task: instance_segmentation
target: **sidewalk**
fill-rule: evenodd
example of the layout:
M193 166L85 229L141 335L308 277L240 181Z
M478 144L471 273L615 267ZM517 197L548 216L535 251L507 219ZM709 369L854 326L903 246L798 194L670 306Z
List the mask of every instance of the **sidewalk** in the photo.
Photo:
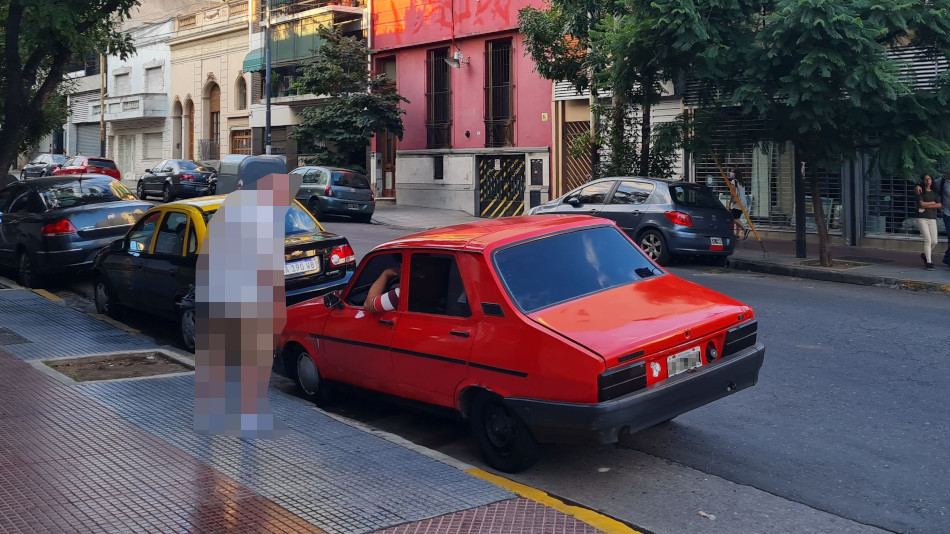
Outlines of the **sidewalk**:
M271 387L269 394L272 409L290 428L289 434L276 440L254 440L198 435L192 431L194 373L77 383L49 368L42 361L108 352L156 350L150 339L130 334L26 289L0 289L0 439L0 532L298 532L359 533L386 530L393 533L438 532L506 533L510 532L591 533L600 531L594 525L632 533L632 529L589 511L573 508L551 498L525 498L516 485L446 457L316 409L315 405Z
M818 246L809 244L806 258L796 258L794 236L790 233L787 240L771 239L763 242L767 255L751 233L749 239L740 242L729 262L729 267L740 270L835 282L937 292L950 295L950 268L941 263L947 240L942 235L934 253L935 271L925 271L918 252L906 252L863 247L832 246L831 251L836 267L826 268L806 264L818 260ZM418 230L484 220L459 211L385 204L379 204L373 217L374 222L398 228Z

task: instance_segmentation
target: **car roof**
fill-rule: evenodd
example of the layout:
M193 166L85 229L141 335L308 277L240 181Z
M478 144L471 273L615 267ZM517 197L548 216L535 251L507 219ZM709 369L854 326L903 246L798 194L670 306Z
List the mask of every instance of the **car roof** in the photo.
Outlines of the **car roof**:
M72 182L78 179L86 180L97 179L115 181L115 179L107 175L96 173L83 173L81 174L68 174L44 177L32 178L25 182L16 182L19 183L34 186L55 184Z
M215 210L217 210L224 201L227 195L214 195L187 199L177 200L163 205L166 206L172 207L177 206L188 206L197 208L204 212Z
M561 231L614 224L610 221L585 215L534 215L486 220L434 229L392 240L377 246L374 250L405 248L434 248L483 252L515 242Z

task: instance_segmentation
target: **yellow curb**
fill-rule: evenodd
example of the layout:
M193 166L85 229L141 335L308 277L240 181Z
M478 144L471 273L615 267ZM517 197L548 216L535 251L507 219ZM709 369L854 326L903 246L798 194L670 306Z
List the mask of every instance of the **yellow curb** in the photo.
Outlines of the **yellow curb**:
M140 334L140 331L128 326L105 315L96 313L97 314L89 314L90 316L100 320L115 327L134 335Z
M32 291L37 294L54 302L61 302L64 300L59 297L53 294L46 290L40 289L33 289Z
M614 519L589 509L567 504L542 491L484 471L480 469L465 469L468 474L487 481L521 496L571 516L606 533L615 534L642 534L642 533Z

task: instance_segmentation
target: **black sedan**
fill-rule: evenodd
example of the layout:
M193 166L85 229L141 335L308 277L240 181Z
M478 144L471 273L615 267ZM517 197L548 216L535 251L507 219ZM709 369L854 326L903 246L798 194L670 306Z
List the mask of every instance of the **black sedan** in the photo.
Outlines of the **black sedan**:
M148 211L126 235L101 251L95 260L94 294L97 311L117 318L127 309L178 319L184 345L191 349L194 343L194 296L192 290L195 284L197 259L207 233L209 221L225 199L224 194L196 199L182 200L157 206ZM297 202L292 202L285 217L285 288L288 305L344 287L355 269L355 254L346 238L326 231L314 217Z
M163 161L151 169L147 169L140 179L137 186L137 194L139 198L144 200L149 196L160 196L163 202L170 202L177 198L189 198L210 195L215 193L216 170L212 167L188 160L171 159Z
M20 176L20 181L30 178L48 176L52 176L55 171L61 168L65 164L67 157L60 154L41 154L25 165L21 171Z
M732 228L732 215L706 186L701 184L637 177L614 177L592 181L556 199L530 210L528 214L584 214L611 219L641 247L643 251L660 265L666 265L676 256L703 256L718 265L724 265L727 257L735 250L736 241Z
M25 287L39 287L47 275L65 272L75 272L90 266L97 252L123 234L150 208L151 204L137 200L128 188L112 178L100 175L71 175L39 178L11 184L0 190L0 263L18 269L18 282Z

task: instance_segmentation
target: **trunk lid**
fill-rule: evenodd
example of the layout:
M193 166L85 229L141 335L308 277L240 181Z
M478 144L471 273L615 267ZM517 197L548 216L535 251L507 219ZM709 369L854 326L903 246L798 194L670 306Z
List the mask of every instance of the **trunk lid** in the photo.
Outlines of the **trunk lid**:
M680 209L691 216L694 229L712 234L730 236L732 229L732 217L730 212L724 210L704 208L689 207Z
M333 250L339 246L348 245L348 241L345 237L325 232L313 232L293 234L285 237L285 265L304 265L300 267L290 267L295 272L285 272L286 280L285 284L288 290L343 278L346 271L346 265L336 266L332 265L330 259ZM316 270L301 263L311 259L316 261ZM296 268L305 269L297 272Z
M340 186L332 186L331 185L334 197L344 200L363 201L369 201L371 198L371 189L362 189Z
M646 358L657 352L721 331L738 323L738 315L751 316L751 309L742 303L703 287L667 274L580 298L530 314L531 319L600 355L608 368Z
M147 203L139 201L118 201L84 205L56 210L49 213L51 219L67 218L76 228L79 236L85 239L97 239L112 236L120 237L152 206Z

